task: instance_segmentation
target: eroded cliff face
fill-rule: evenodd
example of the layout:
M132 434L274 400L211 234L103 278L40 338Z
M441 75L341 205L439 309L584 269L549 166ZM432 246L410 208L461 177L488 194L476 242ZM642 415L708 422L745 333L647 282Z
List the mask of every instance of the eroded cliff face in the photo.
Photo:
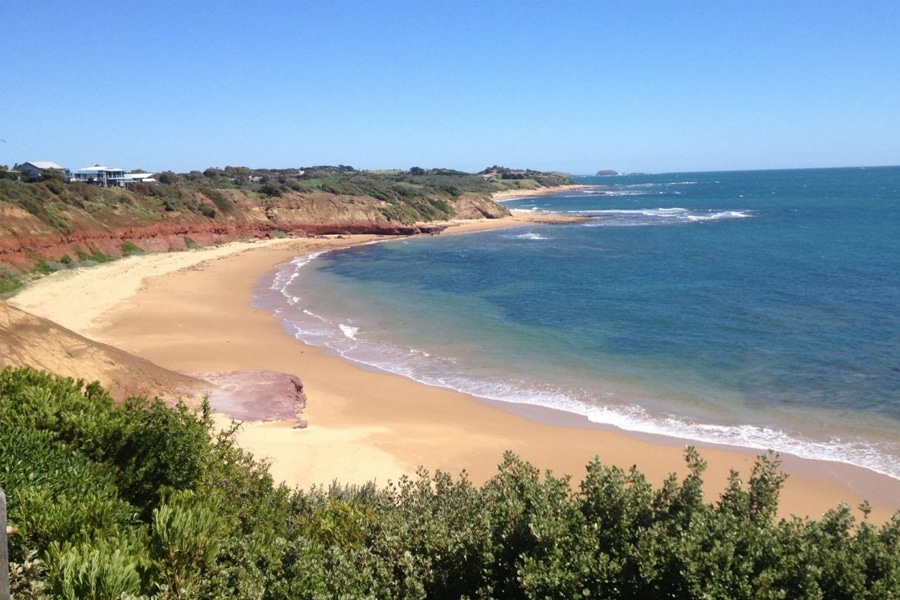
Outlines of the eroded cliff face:
M264 211L266 219L271 223L277 225L306 226L312 229L369 226L382 229L404 228L400 223L385 216L384 209L390 206L389 203L369 197L339 195L323 193L319 194L288 194L275 200L271 206ZM509 214L507 210L493 201L473 196L462 196L454 202L455 219L466 219L498 218ZM419 226L428 227L427 223Z
M57 213L57 220L67 225L63 228L54 226L18 206L0 200L0 265L23 271L34 268L40 261L80 260L99 255L117 258L136 247L144 251L161 252L183 250L193 245L206 246L232 241L288 235L309 236L332 234L372 233L387 235L407 235L439 232L443 227L438 224L410 224L385 215L387 203L371 197L338 195L326 193L288 194L262 202L235 191L227 192L229 211L215 210L213 202L201 193L194 195L195 202L210 207L216 216L207 217L188 211L165 212L148 208L150 199L133 196L114 209L101 212L79 207L67 207ZM454 204L456 219L498 218L509 213L501 206L481 197L461 197Z

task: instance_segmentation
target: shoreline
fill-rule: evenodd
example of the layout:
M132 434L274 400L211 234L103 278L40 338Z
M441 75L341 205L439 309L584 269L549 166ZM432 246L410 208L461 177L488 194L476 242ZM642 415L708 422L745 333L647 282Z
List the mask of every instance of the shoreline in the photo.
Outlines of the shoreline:
M523 190L506 190L493 193L491 197L494 201L502 203L503 202L522 198L548 196L562 192L597 187L596 185L580 184L568 184L566 185Z
M81 333L176 371L222 371L277 370L302 379L308 400L303 416L310 426L298 431L289 420L245 422L237 441L258 457L272 459L272 476L293 486L327 485L335 479L343 483L385 482L413 473L419 465L457 475L464 469L476 485L494 475L504 450L511 450L540 469L569 474L578 482L592 456L626 469L634 463L656 488L671 471L684 475L683 440L628 433L561 411L498 403L412 381L401 376L368 370L290 337L276 317L252 305L253 290L261 276L299 255L383 239L377 236L354 236L337 238L277 240L230 245L187 253L137 257L41 280L12 299L11 303ZM782 493L781 514L816 517L843 502L854 507L867 498L873 505L872 521L887 521L900 506L900 481L857 467L784 455L781 466L790 476ZM704 477L707 501L714 501L725 486L729 470L735 467L746 481L758 451L693 443L710 466ZM547 215L518 215L494 221L465 222L451 226L443 235L546 222ZM101 280L95 269L108 267Z

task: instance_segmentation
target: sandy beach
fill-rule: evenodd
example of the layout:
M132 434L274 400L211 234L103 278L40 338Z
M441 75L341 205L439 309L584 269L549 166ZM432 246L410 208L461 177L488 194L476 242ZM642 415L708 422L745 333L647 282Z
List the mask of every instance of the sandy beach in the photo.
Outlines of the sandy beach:
M568 184L570 185L556 186L549 188L528 189L520 190L508 190L492 193L492 199L499 202L507 201L520 198L545 196L558 193L564 191L577 190L592 187L596 187L580 184Z
M381 484L415 473L418 467L458 474L464 470L477 484L494 475L505 450L510 450L542 469L580 481L591 456L626 469L634 464L658 487L670 472L684 473L683 440L632 435L593 425L573 415L546 410L513 410L459 393L422 385L401 377L364 369L291 338L270 313L251 305L255 283L264 274L299 255L374 240L372 236L335 237L248 242L195 251L134 257L90 268L58 273L37 282L10 300L10 304L175 371L230 371L269 370L291 374L302 380L308 403L302 415L309 426L295 429L296 419L244 421L238 440L257 457L270 459L272 476L293 486L374 481ZM884 521L900 508L900 481L841 464L781 457L789 478L782 493L781 514L814 517L842 503L855 506L866 499L873 505L872 519ZM738 470L746 481L758 451L701 446L701 454L710 466L705 475L707 499L713 502L725 485L730 468ZM506 219L462 223L448 228L444 235L488 228L532 224L544 217L517 215Z

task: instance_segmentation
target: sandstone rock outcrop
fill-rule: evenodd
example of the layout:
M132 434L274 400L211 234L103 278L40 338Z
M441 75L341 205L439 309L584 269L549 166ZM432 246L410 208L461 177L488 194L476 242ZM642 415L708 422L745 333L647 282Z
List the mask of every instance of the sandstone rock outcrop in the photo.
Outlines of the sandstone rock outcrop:
M306 405L306 398L301 380L290 374L266 370L230 372L189 372L185 374L208 382L208 386L204 391L213 410L227 415L236 420L247 421L293 420L298 428L306 427L306 421L299 417Z

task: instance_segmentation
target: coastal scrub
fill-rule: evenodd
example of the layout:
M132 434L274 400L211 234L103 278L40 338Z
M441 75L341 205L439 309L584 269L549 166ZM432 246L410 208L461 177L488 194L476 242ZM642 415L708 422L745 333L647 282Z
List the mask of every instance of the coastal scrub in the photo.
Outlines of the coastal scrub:
M686 450L687 475L681 481L673 475L656 488L635 468L627 471L592 460L579 484L540 470L507 452L494 477L478 488L465 477L425 471L381 488L371 485L289 490L273 483L266 466L234 445L235 428L216 431L206 406L198 413L138 397L117 406L101 387L23 368L0 371L0 483L8 494L13 587L17 597L300 598L536 598L540 597L651 598L890 598L900 594L900 515L881 527L856 517L848 506L838 506L819 520L775 518L783 478L776 455L761 455L746 482L734 471L722 496L712 503L703 498L702 477L706 465L697 450Z

